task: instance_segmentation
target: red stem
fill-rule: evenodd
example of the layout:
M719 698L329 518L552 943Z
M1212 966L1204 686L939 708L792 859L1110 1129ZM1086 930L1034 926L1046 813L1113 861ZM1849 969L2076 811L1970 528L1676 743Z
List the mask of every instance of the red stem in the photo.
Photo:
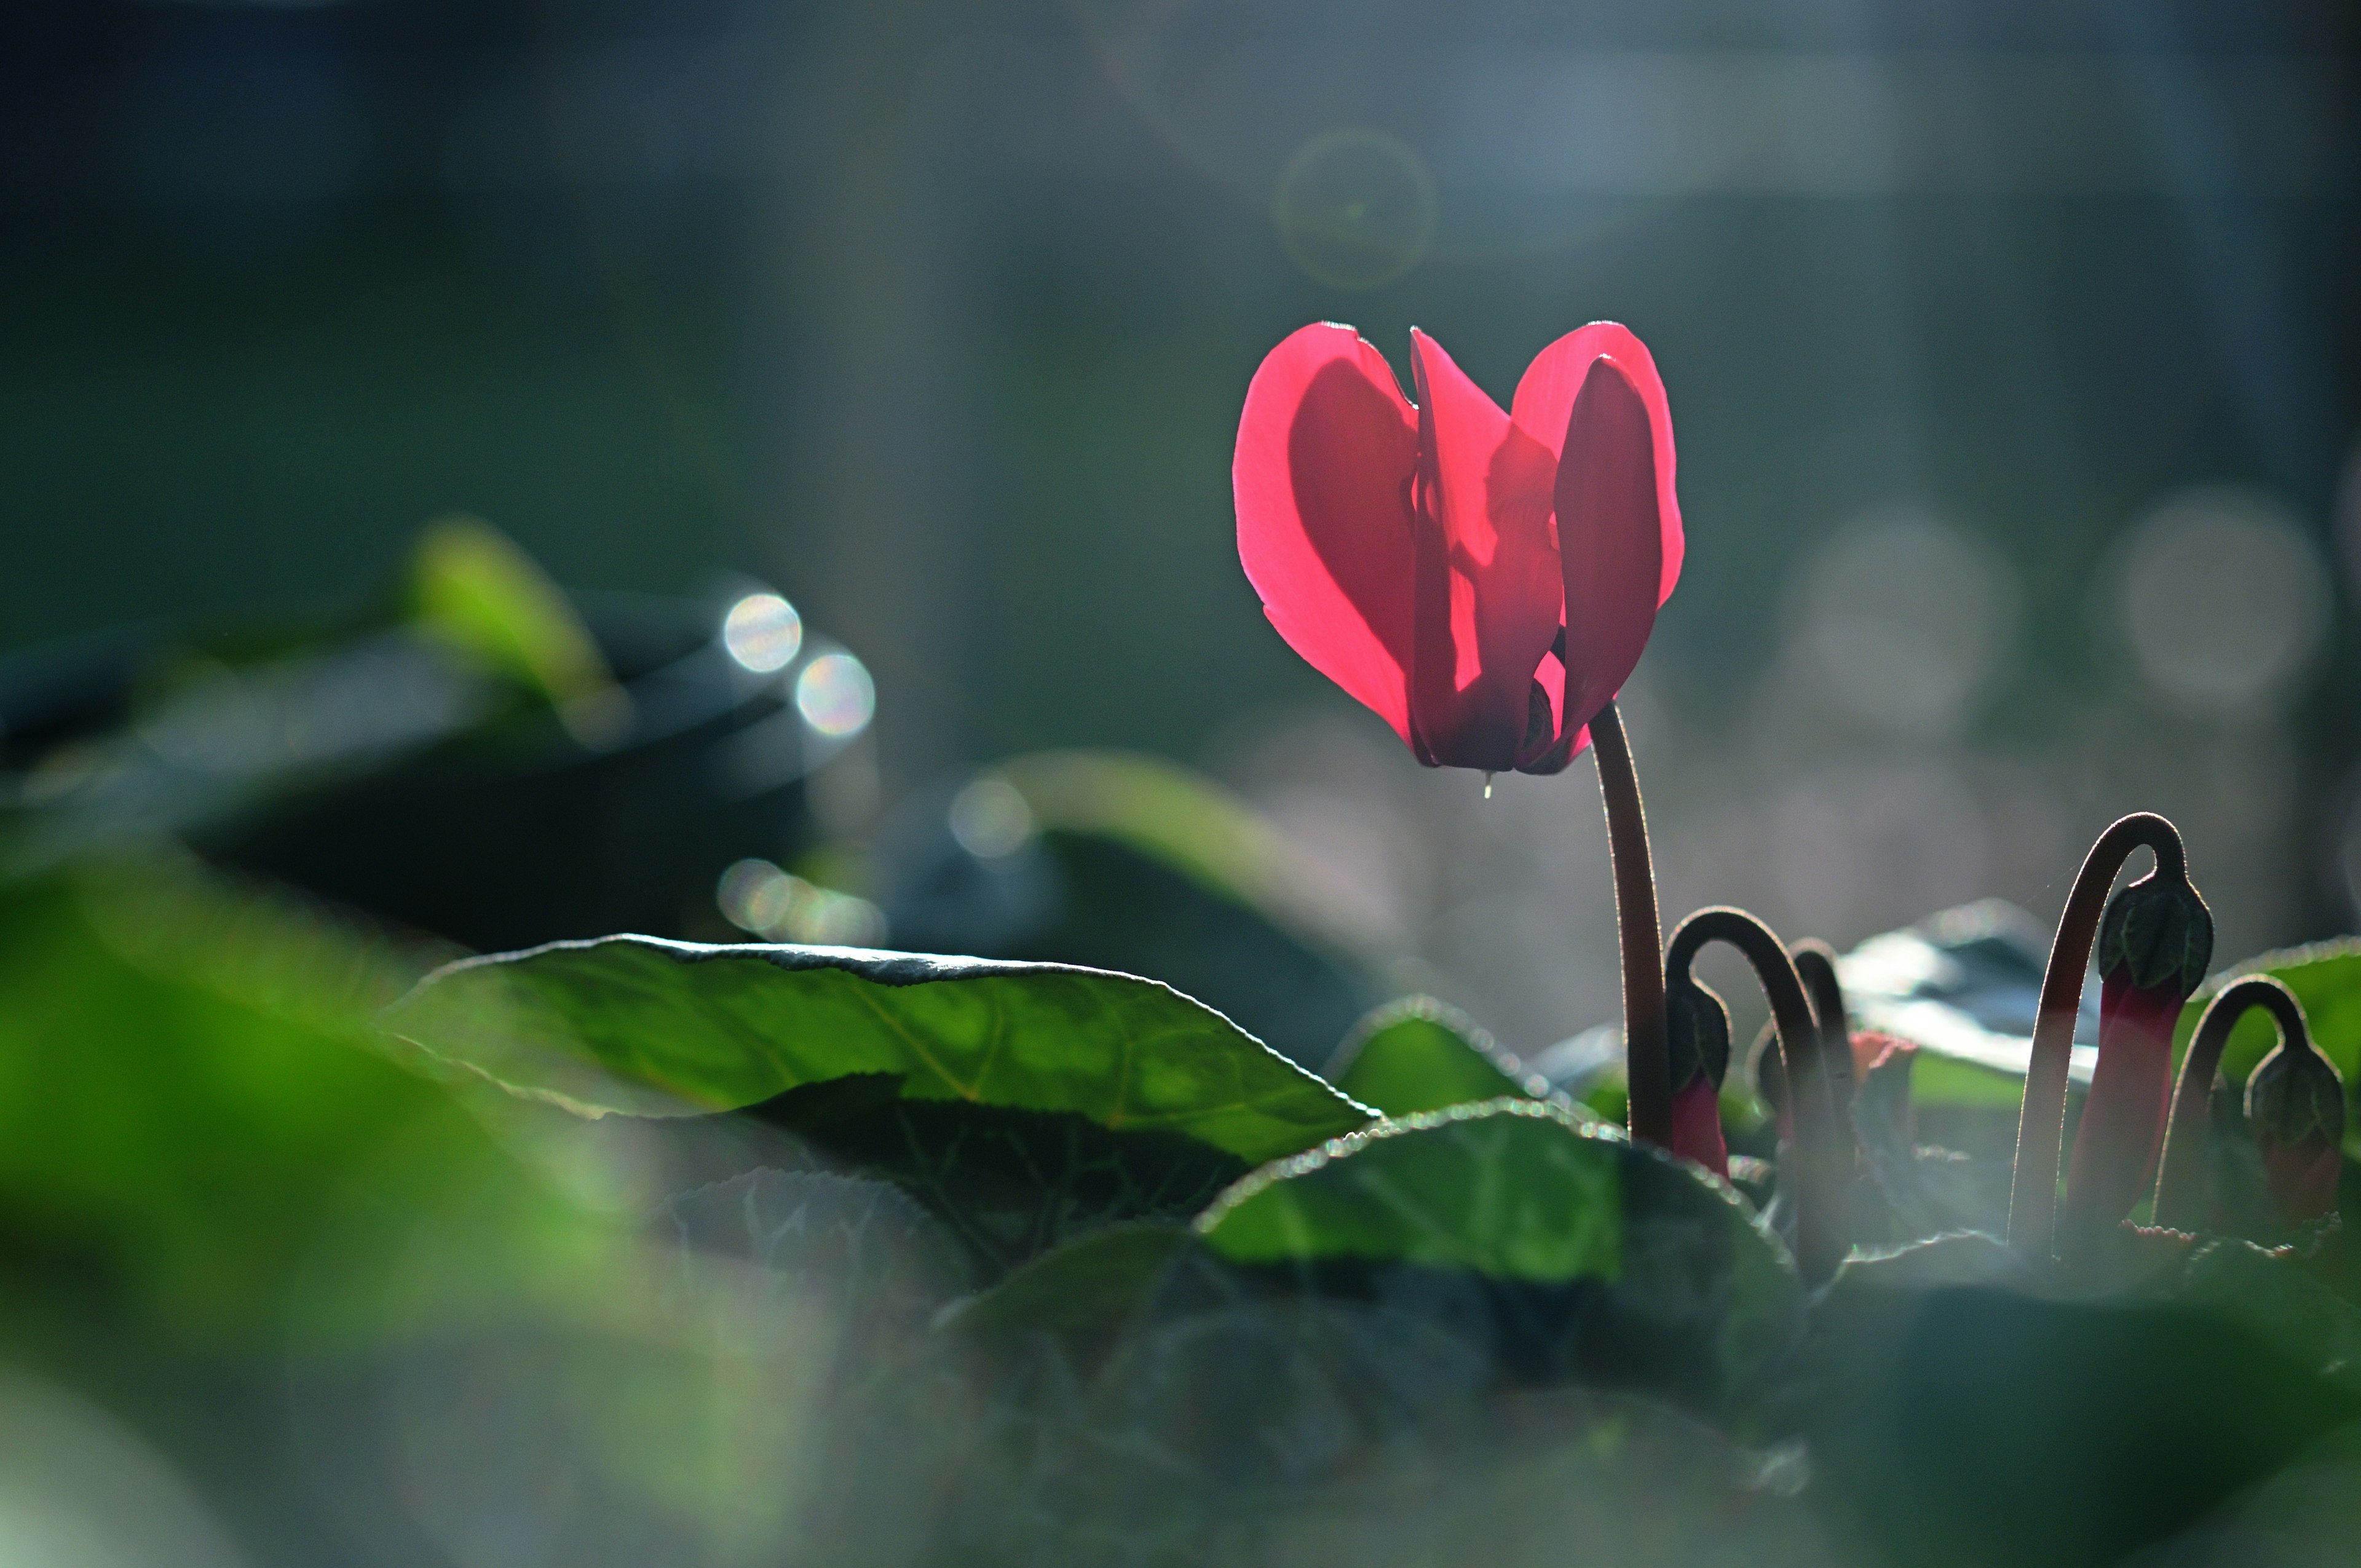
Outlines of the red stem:
M2117 820L2102 834L2084 859L2059 922L2040 992L2023 1098L2009 1212L2009 1244L2037 1262L2052 1257L2070 1053L2085 976L2113 880L2136 849L2148 847L2157 858L2154 876L2185 880L2185 855L2180 833L2167 818L2151 813L2135 813Z
M1588 720L1609 834L1619 932L1627 1062L1628 1121L1631 1137L1667 1148L1674 1145L1674 1123L1660 924L1644 813L1633 763L1614 703L1610 701Z

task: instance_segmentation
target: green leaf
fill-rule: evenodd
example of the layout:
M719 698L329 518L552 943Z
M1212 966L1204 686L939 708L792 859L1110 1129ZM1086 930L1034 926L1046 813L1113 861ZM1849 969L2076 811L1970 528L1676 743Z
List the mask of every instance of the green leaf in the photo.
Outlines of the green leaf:
M1571 1107L1573 1102L1562 1095L1536 1094L1532 1085L1541 1081L1463 1014L1430 997L1413 996L1385 1004L1363 1018L1323 1071L1345 1093L1389 1116L1398 1117L1509 1096L1552 1099ZM1587 1109L1576 1113L1588 1120Z
M961 1258L932 1219L893 1185L824 1172L782 1170L764 1167L673 1195L657 1207L654 1222L695 1258L725 1260L745 1266L763 1282L764 1293L825 1290L841 1296L850 1325L864 1333L887 1330L912 1333L927 1325L936 1311L966 1290Z
M2361 1392L2361 1310L2306 1272L2301 1261L2284 1251L2269 1251L2244 1240L2220 1239L2200 1245L2184 1270L2175 1301L2243 1324L2263 1340L2353 1392Z
M1345 1257L1468 1270L1499 1277L1557 1283L1590 1277L1611 1281L1621 1276L1623 1157L1631 1146L1587 1130L1572 1117L1527 1101L1507 1100L1382 1124L1343 1142L1255 1173L1199 1220L1199 1230L1218 1253L1237 1263L1263 1263Z
M957 1233L987 1281L1090 1229L1140 1219L1186 1220L1254 1164L1291 1154L1366 1125L1370 1113L1243 1034L1221 1015L1153 981L1060 966L785 947L708 947L624 936L463 962L440 970L386 1014L390 1030L433 1055L582 1113L659 1115L748 1108L862 1170L895 1180Z
M1911 1100L1921 1110L1934 1108L1999 1113L2013 1125L2023 1094L2023 1077L1922 1047L1916 1065Z
M1031 1335L1047 1335L1065 1350L1074 1365L1089 1368L1103 1359L1173 1255L1191 1242L1191 1233L1180 1225L1144 1224L1118 1225L1095 1232L1032 1261L959 1309L951 1322L970 1341L1005 1350Z
M1825 1299L1835 1300L1848 1291L1918 1289L1972 1285L2006 1284L2031 1288L2036 1281L2019 1256L2002 1241L1982 1232L1964 1231L1935 1235L1891 1248L1856 1249L1840 1264Z
M1242 1033L1221 1015L1153 981L1061 966L786 946L709 946L626 936L554 945L445 966L385 1014L389 1029L435 1056L470 1065L511 1088L562 1101L590 1115L616 1110L652 1115L752 1106L790 1091L859 1075L892 1075L901 1098L1075 1113L1108 1131L1174 1133L1252 1163L1286 1156L1362 1127L1370 1113Z
M2317 1375L2312 1353L2226 1318L2202 1302L2178 1302L2149 1288L2045 1298L1993 1241L1963 1237L1938 1240L1863 1266L1849 1288L1850 1263L1814 1310L1814 1393L1807 1425L1815 1493L1863 1534L1872 1561L1922 1563L2114 1563L2177 1534L2361 1413L2361 1401Z
M1496 1357L1511 1376L1526 1380L1580 1379L1641 1384L1721 1414L1743 1411L1763 1390L1801 1329L1801 1291L1787 1255L1734 1191L1692 1167L1545 1102L1509 1098L1390 1122L1255 1173L1201 1217L1198 1230L1217 1255L1314 1289L1383 1299L1467 1300L1471 1285Z
M1248 1170L1246 1161L1180 1133L1156 1129L1113 1130L1072 1112L1044 1112L970 1102L907 1099L895 1074L859 1074L790 1091L752 1110L754 1118L794 1134L832 1160L894 1181L953 1231L984 1281L1102 1227L1142 1221L1187 1222Z

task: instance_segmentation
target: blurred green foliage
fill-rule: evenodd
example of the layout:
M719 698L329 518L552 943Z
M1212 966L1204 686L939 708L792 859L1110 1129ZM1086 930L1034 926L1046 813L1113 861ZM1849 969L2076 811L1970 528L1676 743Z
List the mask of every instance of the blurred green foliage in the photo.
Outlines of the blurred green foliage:
M534 561L503 534L476 518L446 517L428 525L415 546L412 585L412 610L417 625L555 704L573 702L608 691L615 684L606 661L576 608Z
M481 1171L482 1136L441 1088L388 1058L369 1029L374 1013L423 967L416 955L332 925L313 910L211 886L188 866L170 861L87 867L0 890L0 1210L14 1268L37 1277L82 1279L93 1299L126 1310L153 1332L217 1338L275 1331L289 1284L328 1228L344 1223L345 1185L392 1143L423 1138L441 1148L415 1168L454 1184Z
M1385 959L1324 905L1301 853L1264 814L1204 775L1156 758L1105 751L1067 751L1016 757L973 776L945 802L925 801L906 811L883 836L875 878L894 944L906 949L1059 961L1151 977L1206 1003L1301 1065L1318 1069L1363 1011L1386 994L1378 975Z

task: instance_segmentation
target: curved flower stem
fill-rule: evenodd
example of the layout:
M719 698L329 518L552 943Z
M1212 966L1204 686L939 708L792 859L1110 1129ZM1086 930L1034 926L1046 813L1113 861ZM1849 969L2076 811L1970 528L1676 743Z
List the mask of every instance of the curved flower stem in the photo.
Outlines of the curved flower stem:
M1795 942L1789 949L1794 967L1809 997L1817 1024L1821 1058L1835 1113L1840 1116L1850 1108L1853 1085L1850 1033L1843 991L1835 968L1835 953L1828 944L1813 938Z
M1668 1148L1673 1145L1674 1124L1660 926L1650 848L1640 790L1631 754L1614 702L1610 701L1588 720L1609 833L1620 951L1627 1071L1629 1128L1633 1138Z
M2259 1007L2272 1014L2282 1043L2293 1050L2308 1044L2305 1017L2294 995L2277 979L2260 974L2245 977L2225 986L2208 1005L2197 1024L2177 1080L2156 1190L2154 1218L2156 1225L2188 1232L2197 1231L2204 1217L2209 1102L2221 1058L2235 1025L2252 1009Z
M1743 909L1712 906L1691 914L1676 929L1666 950L1665 975L1683 976L1698 951L1714 941L1727 942L1747 959L1771 1005L1795 1120L1795 1255L1806 1284L1817 1287L1833 1274L1847 1247L1839 1227L1842 1175L1851 1145L1841 1137L1828 1083L1821 1027L1793 960L1771 928Z
M2009 1210L2008 1243L2036 1261L2045 1263L2052 1257L2070 1050L2086 973L2113 880L2134 850L2146 846L2156 855L2155 877L2185 878L2185 852L2178 830L2163 816L2137 812L2117 820L2100 836L2085 858L2059 921L2040 992L2023 1097Z

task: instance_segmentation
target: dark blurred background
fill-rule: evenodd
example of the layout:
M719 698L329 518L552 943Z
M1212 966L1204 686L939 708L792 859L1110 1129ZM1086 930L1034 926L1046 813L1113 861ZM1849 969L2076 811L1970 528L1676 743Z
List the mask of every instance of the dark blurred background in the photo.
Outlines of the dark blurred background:
M427 518L457 510L491 519L570 587L697 592L728 571L769 581L876 675L874 825L979 762L1049 746L1130 747L1211 769L1276 817L1334 917L1526 1051L1611 1014L1616 991L1603 840L1587 765L1556 781L1426 774L1271 633L1235 562L1227 468L1242 389L1262 353L1309 319L1354 322L1400 366L1415 322L1503 401L1532 352L1587 319L1620 318L1652 345L1675 405L1689 564L1628 699L1670 915L1722 900L1840 943L1986 893L2052 916L2089 835L2124 809L2161 808L2182 824L2227 957L2353 927L2361 883L2355 593L2361 585L2361 27L2344 5L2060 4L1255 5L1189 0L148 5L16 1L0 25L1 647L125 623L342 605L381 590Z

